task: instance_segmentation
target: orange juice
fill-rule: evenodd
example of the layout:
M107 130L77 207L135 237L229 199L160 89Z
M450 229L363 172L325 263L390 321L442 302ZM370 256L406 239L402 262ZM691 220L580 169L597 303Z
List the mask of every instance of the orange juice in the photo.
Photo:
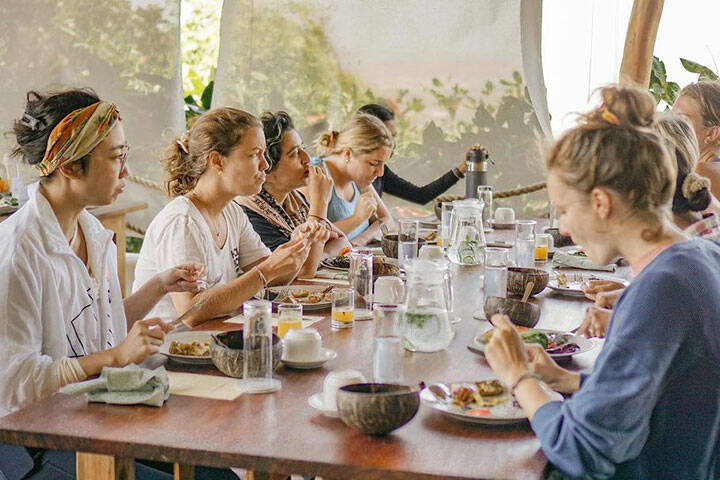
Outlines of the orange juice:
M298 329L302 328L302 323L301 319L295 316L285 316L279 318L278 323L278 335L280 338L284 338L288 331L294 329Z
M539 262L546 262L548 259L548 247L546 246L536 246L534 256L535 254L535 260Z
M341 324L346 326L350 326L354 321L354 309L350 308L337 308L332 310L332 314L331 315L333 324Z

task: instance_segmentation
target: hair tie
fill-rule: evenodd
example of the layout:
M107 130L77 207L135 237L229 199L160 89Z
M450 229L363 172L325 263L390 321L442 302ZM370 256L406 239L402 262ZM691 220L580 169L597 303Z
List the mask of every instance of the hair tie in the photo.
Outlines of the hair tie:
M37 131L44 122L30 115L31 114L24 113L22 118L21 123L29 128L33 131Z
M185 134L181 135L177 140L176 138L176 142L180 148L184 153L189 155L189 148L187 144L188 138L188 136L186 132Z
M330 139L333 146L336 143L337 139L339 136L339 132L335 130L332 130L330 133Z
M620 124L618 117L610 111L604 103L599 106L596 112L600 113L602 119L611 124L616 125Z
M693 172L689 173L683 181L682 186L682 194L685 199L690 199L693 194L702 190L703 189L709 189L711 185L710 180Z

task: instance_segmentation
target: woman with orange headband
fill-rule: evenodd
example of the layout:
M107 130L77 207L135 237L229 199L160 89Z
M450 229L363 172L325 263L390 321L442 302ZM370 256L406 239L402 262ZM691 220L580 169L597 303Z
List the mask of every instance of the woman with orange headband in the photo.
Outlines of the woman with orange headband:
M163 344L165 334L171 329L158 319L142 319L166 292L196 289L196 277L202 274L203 266L187 264L159 273L134 294L123 300L117 275L116 252L111 233L85 209L89 206L108 205L123 191L128 147L116 105L101 100L90 90L72 90L47 95L29 92L24 117L15 123L14 131L18 146L14 153L37 168L41 176L40 181L29 186L29 202L0 225L0 310L4 316L0 326L0 416L53 394L63 386L100 373L104 366L123 366L143 361Z

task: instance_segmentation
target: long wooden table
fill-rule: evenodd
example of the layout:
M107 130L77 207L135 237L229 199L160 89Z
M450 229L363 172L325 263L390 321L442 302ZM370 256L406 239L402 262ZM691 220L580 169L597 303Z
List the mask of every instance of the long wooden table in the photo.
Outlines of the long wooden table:
M338 357L319 370L295 371L281 366L276 373L282 381L282 391L266 395L243 395L231 402L173 395L162 408L90 404L83 398L59 394L0 419L0 441L34 447L85 452L98 455L79 455L79 478L132 478L133 457L176 463L176 478L192 478L191 465L226 467L235 466L262 472L290 472L333 479L540 478L547 462L527 422L513 426L495 427L467 424L442 416L426 406L421 406L417 416L407 425L385 437L367 436L344 425L341 420L324 417L308 405L307 397L322 390L323 379L330 370L358 368L370 379L372 375L373 322L358 322L352 330L333 331L327 317L317 325L325 345L338 351ZM405 381L411 385L421 381L485 379L494 376L484 359L466 349L483 322L473 319L472 312L482 301L482 292L472 272L456 273L456 292L466 300L457 303L462 322L457 325L457 333L448 350L436 353L405 353ZM547 290L537 297L542 311L539 327L569 330L581 324L588 301L555 296ZM574 357L570 368L591 369L597 349ZM205 324L204 329L238 328L218 321ZM191 371L203 373L208 369L196 368ZM102 476L96 469L104 464Z

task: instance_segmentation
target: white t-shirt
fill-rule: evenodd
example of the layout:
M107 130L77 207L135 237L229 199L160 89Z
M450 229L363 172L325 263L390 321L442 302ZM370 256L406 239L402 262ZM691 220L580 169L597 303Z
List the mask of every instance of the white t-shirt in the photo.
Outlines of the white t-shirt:
M253 263L269 255L270 251L263 243L240 206L233 201L221 212L227 224L227 237L222 249L216 246L209 226L200 212L188 198L180 196L168 203L157 215L150 224L146 233L136 266L133 291L135 291L154 275L177 265L191 261L205 264L207 268L207 282L209 287L230 282L244 273L242 267ZM177 319L177 313L169 296L164 296L147 316L159 317L166 321Z

